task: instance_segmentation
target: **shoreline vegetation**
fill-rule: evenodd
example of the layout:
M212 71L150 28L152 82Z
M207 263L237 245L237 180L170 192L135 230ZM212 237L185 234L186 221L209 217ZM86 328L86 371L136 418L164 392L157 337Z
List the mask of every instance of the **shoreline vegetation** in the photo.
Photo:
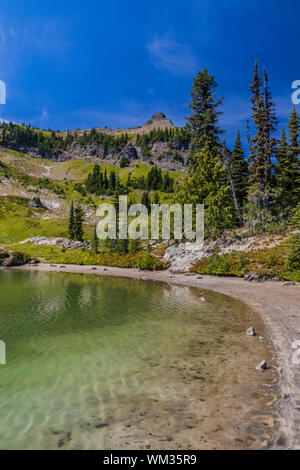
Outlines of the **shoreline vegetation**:
M297 372L297 366L292 363L292 342L297 338L297 334L300 330L300 321L298 313L300 302L300 292L299 285L291 283L284 283L267 281L263 283L255 282L250 283L238 278L205 276L204 277L191 273L172 274L170 271L150 272L133 269L98 266L60 265L41 264L34 265L25 265L9 269L20 270L52 272L64 272L105 276L113 276L136 279L144 281L148 280L183 286L196 287L202 291L206 289L217 292L239 299L260 315L267 329L268 337L264 339L271 342L276 355L273 366L276 370L277 379L276 390L278 397L272 408L272 414L275 420L275 433L268 447L275 449L295 449L300 447L300 438L297 432L299 424L298 409L300 384ZM253 373L257 373L255 370L256 364L253 364Z

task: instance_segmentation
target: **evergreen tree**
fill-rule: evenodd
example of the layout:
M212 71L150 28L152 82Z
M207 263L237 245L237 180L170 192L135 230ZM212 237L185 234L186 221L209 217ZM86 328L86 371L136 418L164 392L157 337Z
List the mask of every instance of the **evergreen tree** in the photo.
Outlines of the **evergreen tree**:
M290 245L289 248L287 256L287 264L291 269L296 270L300 270L300 233L296 233L291 237L289 245Z
M288 124L289 134L289 140L290 148L292 159L296 160L296 156L298 158L300 151L299 141L300 125L300 119L296 111L296 109L295 104L290 115L290 119Z
M75 237L75 223L74 208L74 204L72 200L69 216L69 237L72 241Z
M234 148L232 152L230 166L230 170L235 191L239 206L242 207L247 199L248 175L248 164L245 158L241 143L240 132L238 131L237 137L235 143Z
M92 250L95 254L98 254L99 242L97 234L96 225L95 225L93 234L93 238L91 242L91 246Z
M300 196L300 175L298 158L288 144L286 138L285 130L283 128L280 143L278 149L276 171L276 177L277 187L279 195L278 196L280 209L284 211L285 216L289 217L291 208L296 207L296 206Z
M129 171L126 183L126 188L129 189L130 189L132 184L131 178L131 174Z
M250 172L248 196L248 200L246 207L245 219L253 226L259 227L263 224L264 226L273 220L275 192L272 188L273 179L272 172L272 157L275 151L276 142L272 135L276 128L277 121L274 110L274 106L268 84L268 78L266 72L264 74L264 82L261 80L258 69L258 63L256 59L254 68L253 79L250 86L251 96L250 100L252 104L252 115L256 130L256 135L252 138L249 132L249 143L250 153L249 157L250 167Z
M279 193L279 200L281 209L285 211L286 216L289 216L291 210L296 207L300 199L300 165L299 156L300 150L299 143L300 121L294 105L288 125L289 133L289 146L286 137L285 132L283 129L277 157L276 176Z
M193 88L191 93L192 101L188 106L194 111L191 116L187 118L191 126L193 132L192 137L192 151L190 157L190 163L196 162L197 158L194 159L194 154L204 146L204 144L209 145L210 149L215 153L217 150L219 143L219 135L223 133L217 125L219 116L221 113L218 109L219 105L222 103L223 99L217 99L215 93L217 84L213 76L208 74L206 67L201 71L199 71L197 76L194 80Z
M174 180L170 177L168 173L166 173L163 179L163 191L168 193L172 193L174 190Z
M159 194L156 192L154 196L154 204L160 204L160 201Z
M233 224L233 210L230 186L224 183L226 180L226 167L220 162L220 158L213 153L209 141L199 152L195 154L195 161L179 191L175 201L181 203L204 204L205 214L205 236L216 238L226 229L232 228Z
M264 98L262 92L262 81L259 74L257 59L255 63L252 83L249 88L252 94L250 100L252 104L252 115L256 130L256 135L250 139L250 153L249 160L251 164L250 168L251 172L251 178L250 180L251 184L258 185L260 190L264 192L268 180L267 180L269 173L269 167L267 164L267 156L265 150L265 119Z
M265 143L265 163L266 181L271 183L272 179L272 159L276 157L277 139L271 136L276 130L278 124L278 120L275 111L275 103L273 102L271 93L269 85L269 81L267 73L264 68L264 113Z
M82 241L83 239L83 213L81 207L78 205L77 205L74 211L74 238L77 240Z
M300 230L300 202L299 202L295 210L292 218L290 222L291 227L294 228L298 228L296 229Z
M147 191L143 193L141 200L141 204L145 205L148 210L148 213L151 209L151 201L149 195L149 194Z

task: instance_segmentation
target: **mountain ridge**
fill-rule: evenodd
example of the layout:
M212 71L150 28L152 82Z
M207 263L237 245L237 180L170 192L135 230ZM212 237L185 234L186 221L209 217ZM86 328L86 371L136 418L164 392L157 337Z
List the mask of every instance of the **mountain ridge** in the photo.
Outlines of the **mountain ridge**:
M146 121L143 125L132 128L124 128L110 129L107 127L100 128L100 127L93 128L98 132L99 132L111 135L128 134L145 134L149 133L155 129L175 129L176 127L169 118L167 118L165 114L161 112L155 112L148 121ZM79 136L85 133L89 134L91 132L92 128L88 129L83 129L69 130L60 132L58 133L64 136L68 134L74 135L75 133Z

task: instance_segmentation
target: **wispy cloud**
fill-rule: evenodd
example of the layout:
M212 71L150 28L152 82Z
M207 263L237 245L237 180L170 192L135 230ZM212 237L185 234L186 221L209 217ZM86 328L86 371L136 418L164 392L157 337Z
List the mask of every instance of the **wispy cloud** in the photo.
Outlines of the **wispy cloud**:
M163 37L154 37L146 46L153 64L158 68L165 69L176 75L185 75L191 74L194 72L197 65L197 60L190 46L183 44L181 44L165 36Z
M47 109L43 108L42 111L41 117L41 121L44 122L49 120L49 114Z
M36 50L39 54L65 54L66 50L74 45L68 38L69 22L59 18L54 18L41 24L40 20L35 19L28 21L22 33L21 39Z
M43 22L37 19L25 19L22 27L16 26L13 28L8 25L4 26L0 24L0 53L1 73L6 75L15 74L17 70L28 56L32 57L33 54L55 58L55 60L64 59L67 52L74 45L69 39L69 31L71 26L71 22L65 21L56 18Z

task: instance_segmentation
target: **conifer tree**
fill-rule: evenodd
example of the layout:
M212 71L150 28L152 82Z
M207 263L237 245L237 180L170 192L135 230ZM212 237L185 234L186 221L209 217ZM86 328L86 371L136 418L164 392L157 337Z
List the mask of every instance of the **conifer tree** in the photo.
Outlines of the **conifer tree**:
M300 150L299 143L300 121L295 108L294 107L291 113L288 125L289 131L289 144L287 141L285 132L283 128L281 139L278 149L276 171L276 177L277 187L279 194L279 200L280 208L284 213L287 218L291 214L291 209L295 209L300 200L300 177L299 154Z
M92 251L96 254L98 254L99 242L97 234L96 225L95 225L93 234L93 238L91 244Z
M74 238L77 240L82 241L83 239L83 213L81 207L78 205L77 205L74 211Z
M145 205L149 212L151 209L151 201L149 195L149 194L147 191L143 193L141 200L141 204Z
M271 135L277 130L278 121L275 110L275 103L273 102L271 93L269 85L269 79L266 71L264 68L264 113L265 141L265 156L266 180L270 183L272 180L272 170L273 168L272 159L276 157L277 139Z
M258 62L256 59L255 63L252 82L249 88L252 94L250 100L252 104L252 115L256 130L256 134L254 137L250 137L250 153L249 157L251 174L250 182L259 186L260 191L264 192L267 182L267 176L269 173L269 169L266 164L265 139L265 119L264 98L262 92L262 81L259 74L258 67Z
M274 106L269 88L267 75L264 71L264 81L261 80L258 68L258 63L256 59L255 63L252 83L250 85L252 109L252 115L256 130L255 136L251 137L249 132L249 146L250 150L249 161L250 165L249 168L250 172L248 196L248 200L246 207L245 219L253 226L259 227L267 224L273 220L275 204L274 206L275 191L272 187L273 180L272 171L272 158L275 154L276 142L272 134L276 129L277 120L275 115Z
M238 129L238 132L233 151L231 156L230 169L232 180L236 195L240 208L243 206L247 198L248 180L248 164L243 151L241 142L240 133Z
M69 216L69 236L72 241L75 237L75 225L74 208L74 204L72 200Z
M154 196L154 204L160 204L160 201L159 194L156 192Z
M292 111L290 115L290 119L288 124L289 134L289 141L292 158L298 157L300 153L299 139L300 129L300 119L297 113L295 105L294 105Z
M195 159L193 167L190 170L179 190L175 201L181 203L204 204L205 214L205 236L214 238L220 235L223 231L232 227L234 222L232 200L231 192L229 184L223 184L226 179L226 168L221 162L219 157L215 155L211 148L210 142L207 142L201 150L194 155Z
M219 116L221 113L218 109L219 105L222 103L223 99L217 99L215 93L217 86L214 76L210 75L209 74L206 68L201 71L199 71L197 76L194 80L193 88L191 93L192 101L188 106L193 110L193 114L189 117L187 119L191 126L193 132L192 139L192 151L190 157L190 163L193 164L194 159L193 155L205 145L209 145L211 150L215 153L219 144L219 135L223 133L217 125Z

